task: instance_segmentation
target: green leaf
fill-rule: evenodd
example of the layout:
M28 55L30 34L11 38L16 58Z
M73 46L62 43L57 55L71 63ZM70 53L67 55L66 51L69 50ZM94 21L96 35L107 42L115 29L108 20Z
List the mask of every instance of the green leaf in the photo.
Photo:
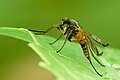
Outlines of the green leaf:
M4 35L16 38L22 40L29 42L33 42L33 40L30 34L26 29L20 28L16 28L4 27L0 27L0 34L3 35Z
M67 42L67 43L63 49L58 53L55 52L62 46L62 45L64 41L63 40L59 40L59 41L52 45L47 44L50 43L54 41L56 39L43 35L39 35L37 36L32 33L26 29L20 28L15 28L1 27L0 30L0 34L16 38L22 40L26 41L28 42L30 47L42 58L44 62L40 62L40 64L39 65L45 68L49 71L56 76L57 80L119 80L120 78L120 61L119 63L120 57L120 50L111 48L105 48L104 50L104 54L102 57L96 58L98 59L104 63L107 67L103 67L101 66L92 59L94 65L100 73L104 75L105 76L101 77L96 74L86 58L85 57L79 44L75 43ZM103 50L103 48L98 48L101 50Z

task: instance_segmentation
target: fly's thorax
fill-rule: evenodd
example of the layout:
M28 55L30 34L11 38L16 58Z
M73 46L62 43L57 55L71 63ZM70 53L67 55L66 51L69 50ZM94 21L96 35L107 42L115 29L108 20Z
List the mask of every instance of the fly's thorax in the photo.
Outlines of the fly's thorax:
M85 37L82 31L83 30L79 30L75 36L77 40L84 41L85 39Z
M70 34L70 33L72 30L69 26L68 24L64 29L64 35L66 35Z

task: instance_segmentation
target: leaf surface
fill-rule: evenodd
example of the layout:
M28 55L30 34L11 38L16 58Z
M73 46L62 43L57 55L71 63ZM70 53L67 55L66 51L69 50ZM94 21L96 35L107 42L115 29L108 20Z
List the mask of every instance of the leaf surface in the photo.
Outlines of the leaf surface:
M45 68L49 71L56 76L57 80L119 80L120 78L120 56L120 50L112 48L108 48L110 47L103 49L104 48L99 48L100 50L104 50L104 55L101 57L97 57L98 59L104 63L107 67L103 67L98 64L95 60L94 61L91 55L91 57L94 64L94 65L100 73L104 75L104 77L101 77L96 74L86 58L85 57L82 50L80 46L80 44L68 42L67 43L63 49L58 53L55 52L63 45L64 40L60 40L54 44L52 45L48 45L56 39L43 35L39 35L37 36L32 33L26 29L21 28L17 28L1 27L0 30L0 34L16 38L22 40L27 41L29 45L43 60L43 62L39 62L41 63L39 65Z

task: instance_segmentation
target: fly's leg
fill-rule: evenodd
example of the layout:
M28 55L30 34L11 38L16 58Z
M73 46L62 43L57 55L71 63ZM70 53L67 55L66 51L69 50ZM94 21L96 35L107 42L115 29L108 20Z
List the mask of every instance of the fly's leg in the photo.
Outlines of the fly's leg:
M102 56L103 52L99 52L96 46L93 44L91 47L94 52L97 56Z
M57 28L58 30L62 32L62 34L53 42L48 44L50 44L51 45L58 41L63 35L64 33L64 27L63 29L62 25L59 25Z
M91 48L89 49L92 49L94 53L98 56L102 56L103 52L100 52L100 54L97 48L93 43L90 37L85 38L87 39L89 44L90 44Z
M97 71L92 62L90 58L90 57L87 44L85 43L87 42L81 41L80 42L81 46L83 50L85 56L89 61L94 70L98 75L102 77L102 75Z
M37 35L41 35L45 34L58 26L55 25L51 27L46 30L34 30L28 29L28 30L33 32Z
M63 35L62 33L54 42L48 44L50 44L51 45L58 41Z
M73 30L72 30L68 33L70 34L67 34L66 38L62 46L57 52L57 53L61 51L64 46L69 38Z
M93 52L98 56L102 56L103 52L99 53L98 49L97 48L90 39L88 39L89 45L90 43L89 49L93 58L102 66L104 67L106 66L99 62L101 61L98 60L97 59L94 55Z
M61 29L64 24L62 23L60 23L51 27L46 30L36 30L28 29L28 30L33 32L37 35L42 35L47 33L53 29L55 28L59 28L60 27Z
M102 77L103 75L100 74L96 69L92 63L91 59L90 58L88 59L95 72L100 76Z
M44 30L36 30L28 29L28 30L33 32L37 35L41 35L46 33L45 32Z
M101 41L97 36L93 35L91 35L92 39L103 46L104 47L108 46L109 44L108 43L106 44Z
M48 44L50 44L51 45L58 41L63 35L64 34L64 30L63 25L67 23L61 22L63 23L60 23L51 27L46 30L36 30L28 29L28 30L33 32L37 35L42 35L47 33L53 29L56 28L63 33L53 42ZM58 53L61 49L57 51ZM66 43L65 41L64 44ZM64 45L63 44L63 46L64 46Z
M90 47L89 46L90 53L91 51L92 56L101 66L105 67L106 66L102 64L94 55Z
M67 41L67 40L66 38L62 46L58 51L57 49L57 53L60 52L66 43Z

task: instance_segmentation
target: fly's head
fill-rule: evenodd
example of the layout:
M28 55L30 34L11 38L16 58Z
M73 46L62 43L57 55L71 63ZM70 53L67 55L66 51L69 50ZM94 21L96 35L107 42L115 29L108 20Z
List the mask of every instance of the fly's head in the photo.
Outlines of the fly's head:
M78 25L77 21L73 20L75 19L71 19L68 17L66 17L62 19L63 23L63 24L74 25L74 26Z
M63 23L63 24L67 24L66 28L67 27L68 27L72 29L75 28L80 28L78 22L76 20L72 19L68 18L70 17L66 17L62 19Z
M72 33L73 35L80 31L81 27L80 29L78 22L76 20L68 18L69 17L65 17L63 20L62 18L63 24L67 24L66 25L64 29L64 35L68 34L72 31L71 35Z

